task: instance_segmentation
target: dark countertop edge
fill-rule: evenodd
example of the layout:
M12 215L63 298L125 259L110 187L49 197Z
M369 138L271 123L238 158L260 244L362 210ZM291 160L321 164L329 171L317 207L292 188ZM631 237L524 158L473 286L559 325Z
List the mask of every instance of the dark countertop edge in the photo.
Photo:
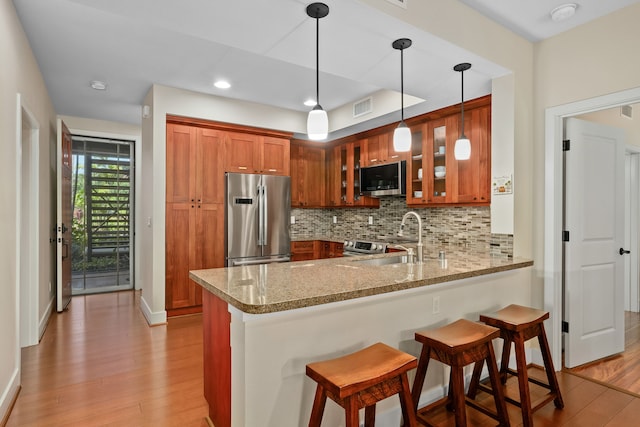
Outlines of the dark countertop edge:
M285 311L309 307L388 293L432 285L481 276L533 266L533 260L523 260L511 264L458 273L427 279L418 280L410 282L403 282L346 292L282 302L269 304L249 305L239 301L217 288L204 283L190 273L190 278L203 288L246 314L265 314Z

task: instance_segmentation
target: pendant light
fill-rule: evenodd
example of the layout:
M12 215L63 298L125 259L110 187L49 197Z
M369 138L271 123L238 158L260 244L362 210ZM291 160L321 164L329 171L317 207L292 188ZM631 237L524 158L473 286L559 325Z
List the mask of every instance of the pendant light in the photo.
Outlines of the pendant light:
M410 39L406 38L396 39L392 44L392 48L400 50L401 62L401 120L400 122L394 131L393 138L393 144L395 152L408 152L411 148L411 131L404 121L404 102L403 97L404 93L403 76L403 50L411 46L412 42Z
M454 156L456 160L469 160L471 153L471 147L470 140L464 135L464 72L472 67L470 63L461 63L454 66L454 70L461 73L461 112L460 137L456 140L454 148Z
M309 17L316 19L316 104L309 114L307 120L307 133L310 140L322 140L327 138L328 132L328 120L327 113L322 108L319 101L319 19L328 15L329 11L329 7L323 3L318 2L307 5L306 12Z

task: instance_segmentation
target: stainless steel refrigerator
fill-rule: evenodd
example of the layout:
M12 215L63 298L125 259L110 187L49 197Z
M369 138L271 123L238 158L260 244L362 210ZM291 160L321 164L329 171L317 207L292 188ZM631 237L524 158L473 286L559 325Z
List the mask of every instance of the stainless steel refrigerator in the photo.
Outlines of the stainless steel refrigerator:
M226 173L225 241L225 263L227 267L290 261L290 234L289 230L291 197L290 192L290 177L265 175Z

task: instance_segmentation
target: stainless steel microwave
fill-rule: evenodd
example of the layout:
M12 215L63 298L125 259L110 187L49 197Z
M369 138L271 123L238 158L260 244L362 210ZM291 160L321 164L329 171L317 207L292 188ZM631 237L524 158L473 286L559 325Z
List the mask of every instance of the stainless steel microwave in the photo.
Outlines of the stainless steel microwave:
M398 162L390 163L360 168L360 187L362 195L373 196L406 195L406 161L400 161Z

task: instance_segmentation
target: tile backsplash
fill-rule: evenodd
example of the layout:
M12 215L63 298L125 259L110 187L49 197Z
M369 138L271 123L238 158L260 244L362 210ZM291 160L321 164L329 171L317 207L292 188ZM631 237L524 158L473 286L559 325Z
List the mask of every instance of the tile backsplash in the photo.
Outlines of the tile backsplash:
M291 215L295 217L295 224L291 225L291 239L307 236L318 235L341 239L359 239L375 241L383 237L395 237L399 231L402 217L407 211L414 211L421 216L423 228L423 237L425 244L434 245L460 244L489 249L493 255L513 257L513 235L491 233L490 207L484 207L408 208L403 197L385 197L380 200L380 209L362 208L348 208L306 209L292 208ZM417 220L412 217L406 220L404 234L407 237L417 236ZM370 216L373 224L369 224Z

